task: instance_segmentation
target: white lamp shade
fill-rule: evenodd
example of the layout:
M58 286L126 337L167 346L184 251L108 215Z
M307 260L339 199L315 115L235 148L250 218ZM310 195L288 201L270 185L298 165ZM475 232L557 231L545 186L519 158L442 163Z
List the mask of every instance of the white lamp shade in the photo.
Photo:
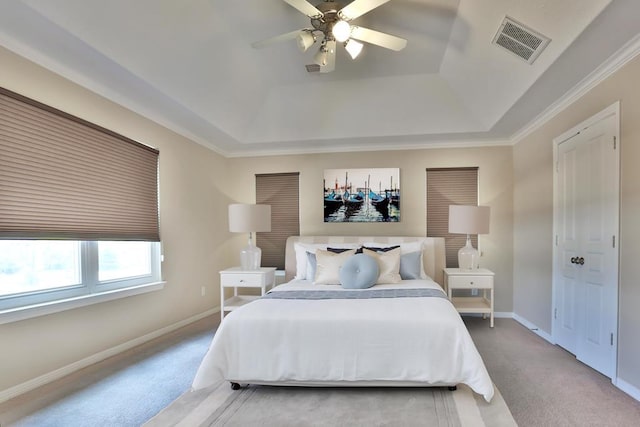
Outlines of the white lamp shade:
M332 33L334 37L337 42L345 42L349 37L351 33L351 27L346 21L340 20L334 24L332 29Z
M489 234L490 214L490 208L486 206L454 205L449 205L449 233L470 234Z
M298 36L297 39L297 43L299 48L302 52L306 52L309 47L314 44L316 40L314 36L311 32L306 31L302 31Z
M229 215L229 232L267 232L271 231L271 205L247 204L231 204L228 209Z
M328 53L324 46L321 46L318 51L314 56L314 62L318 65L322 66L326 66L327 65Z
M350 39L346 42L345 47L346 51L348 52L352 59L356 59L356 58L361 52L363 48L363 44L352 39Z

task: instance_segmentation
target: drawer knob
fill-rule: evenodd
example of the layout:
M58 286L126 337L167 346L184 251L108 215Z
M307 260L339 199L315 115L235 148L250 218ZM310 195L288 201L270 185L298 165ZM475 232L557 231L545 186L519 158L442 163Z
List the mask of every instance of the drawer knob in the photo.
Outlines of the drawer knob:
M473 285L474 283L475 282L471 281L470 284Z

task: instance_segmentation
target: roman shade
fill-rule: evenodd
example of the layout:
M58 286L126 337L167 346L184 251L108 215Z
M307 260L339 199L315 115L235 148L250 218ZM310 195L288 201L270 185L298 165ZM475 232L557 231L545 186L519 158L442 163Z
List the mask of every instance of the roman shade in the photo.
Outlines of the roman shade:
M159 241L158 198L157 170L159 151L108 130L0 87L0 239L128 240Z
M271 232L257 232L257 244L262 250L262 265L276 267L284 270L286 241L289 236L296 236L300 234L299 217L299 172L287 173L256 174L256 203L271 205Z
M462 168L431 168L426 170L426 183L427 193L426 198L427 204L426 208L427 236L432 237L444 237L446 249L446 267L458 267L458 249L465 245L466 235L449 233L449 205L478 205L478 167L466 167ZM477 235L471 235L473 245L477 248Z

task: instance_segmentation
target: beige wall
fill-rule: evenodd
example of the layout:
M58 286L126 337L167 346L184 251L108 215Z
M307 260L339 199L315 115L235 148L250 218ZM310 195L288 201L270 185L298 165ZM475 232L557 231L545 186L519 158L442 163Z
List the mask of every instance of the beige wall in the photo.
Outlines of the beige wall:
M619 321L619 354L618 377L635 387L640 389L640 341L637 337L640 326L640 287L637 282L640 275L640 264L637 257L640 253L640 170L640 86L637 81L640 74L640 56L636 58L543 126L515 146L513 155L514 175L514 312L551 334L552 288L552 218L553 210L552 139L617 101L621 100L621 193Z
M38 100L160 149L160 199L161 233L165 258L162 268L162 274L167 283L163 290L0 326L0 392L128 341L219 306L218 271L228 266L231 261L224 249L229 236L226 230L226 210L229 189L225 187L226 161L211 151L75 85L0 48L0 86ZM201 286L206 286L206 297L201 297Z
M492 269L496 274L496 311L512 312L512 193L512 147L491 147L484 148L413 150L408 151L343 153L230 159L229 164L233 179L236 183L236 194L241 202L255 202L255 173L300 172L300 207L301 235L371 235L426 236L426 168L473 166L479 166L479 203L491 207L491 229L489 235L480 236L480 244L483 255L480 265ZM400 167L400 182L402 191L401 222L395 223L323 223L323 169L342 168L376 168Z

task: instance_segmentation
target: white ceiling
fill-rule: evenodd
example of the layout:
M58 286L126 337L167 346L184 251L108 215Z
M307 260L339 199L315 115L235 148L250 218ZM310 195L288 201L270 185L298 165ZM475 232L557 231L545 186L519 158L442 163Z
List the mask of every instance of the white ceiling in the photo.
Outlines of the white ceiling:
M310 25L308 18L281 0L0 0L0 44L82 85L227 156L439 146L508 143L514 135L639 33L640 0L392 0L353 22L359 25L407 38L408 46L399 53L369 44L354 62L339 48L335 72L324 74L307 72L304 65L311 63L316 47L302 54L293 40L255 50L250 43ZM491 43L505 15L552 39L549 45L532 65Z

